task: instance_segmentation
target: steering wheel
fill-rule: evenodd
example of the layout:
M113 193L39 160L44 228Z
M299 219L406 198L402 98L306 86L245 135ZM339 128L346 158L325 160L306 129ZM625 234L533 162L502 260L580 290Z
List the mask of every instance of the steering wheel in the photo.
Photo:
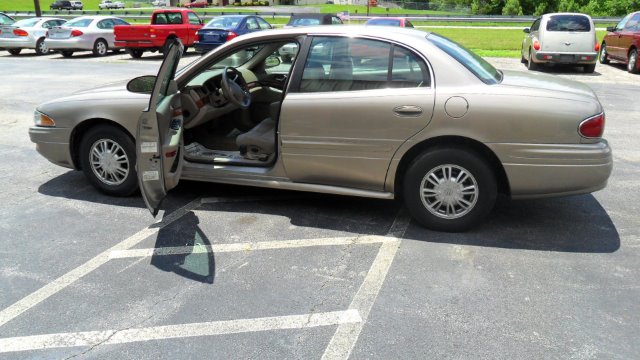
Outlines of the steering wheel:
M225 67L225 68L222 74L221 85L225 98L240 108L245 109L249 108L251 101L251 94L247 85L247 84L240 71L233 67Z

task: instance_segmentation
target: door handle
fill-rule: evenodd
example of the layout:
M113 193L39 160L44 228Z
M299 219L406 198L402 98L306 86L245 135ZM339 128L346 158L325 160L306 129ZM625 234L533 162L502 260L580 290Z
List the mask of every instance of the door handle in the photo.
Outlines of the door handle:
M393 111L396 115L403 116L417 116L421 114L422 114L423 110L419 106L411 105L402 105L404 106L399 106L394 108Z

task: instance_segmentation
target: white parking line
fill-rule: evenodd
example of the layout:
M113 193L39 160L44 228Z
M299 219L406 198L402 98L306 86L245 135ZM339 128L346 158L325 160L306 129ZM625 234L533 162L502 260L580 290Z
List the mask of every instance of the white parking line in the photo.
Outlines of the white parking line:
M344 237L292 240L272 241L268 241L252 243L242 243L222 244L168 247L139 249L119 250L112 251L109 256L112 259L116 259L138 257L163 256L168 255L205 253L209 252L218 253L247 251L280 249L324 246L357 245L383 243L393 241L397 241L394 237L374 236L364 236L360 237Z
M183 207L169 214L160 221L124 240L94 257L83 264L58 278L18 301L0 312L0 327L46 299L62 290L76 281L103 265L110 260L109 256L112 252L117 251L126 250L136 245L145 239L159 232L159 230L173 222L204 203L245 202L250 201L273 200L279 200L284 198L281 196L255 196L251 197L225 198L211 198L197 199L189 203Z
M362 322L362 320L357 310L340 311L298 315L232 320L161 326L121 330L113 330L50 334L0 339L0 353L57 348L119 344L155 340L207 336L287 329L300 329Z
M339 325L324 353L322 359L348 359L353 348L359 336L383 284L400 244L400 240L404 235L410 223L410 219L402 209L394 221L387 235L394 236L394 240L383 243L364 281L352 301L349 307L350 310L358 310L363 320L362 322L354 323L346 323Z

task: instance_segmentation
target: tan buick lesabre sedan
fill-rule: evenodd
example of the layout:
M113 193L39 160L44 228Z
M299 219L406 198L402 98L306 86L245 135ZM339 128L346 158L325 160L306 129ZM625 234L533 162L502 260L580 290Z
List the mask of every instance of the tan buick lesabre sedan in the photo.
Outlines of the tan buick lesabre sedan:
M109 195L130 195L139 187L154 217L165 194L182 179L389 199L401 196L415 219L428 228L444 231L464 231L479 223L491 210L499 191L515 199L588 193L604 188L612 169L611 149L602 137L605 119L603 108L592 90L584 84L547 75L499 70L455 42L436 34L409 29L336 26L277 30L241 36L176 72L183 46L178 42L173 43L157 76L135 78L127 84L117 84L82 92L40 105L35 112L35 125L28 131L39 152L53 163L83 171L91 183ZM282 62L279 48L296 49L293 62Z

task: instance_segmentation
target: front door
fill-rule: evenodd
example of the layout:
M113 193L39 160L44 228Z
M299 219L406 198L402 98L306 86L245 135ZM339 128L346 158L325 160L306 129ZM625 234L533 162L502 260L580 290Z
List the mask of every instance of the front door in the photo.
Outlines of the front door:
M183 51L183 45L177 40L173 40L156 77L148 108L142 114L139 120L136 141L136 153L137 157L136 166L139 184L145 202L153 217L157 214L161 203L169 190L175 187L178 183L182 168L183 141L182 143L183 119L180 98L174 76Z
M432 117L435 95L428 66L425 61L412 50L383 41L343 37L319 36L313 39L305 62L301 78L292 85L283 102L280 119L281 153L287 175L292 181L383 191L385 179L390 162L397 149L409 138L427 126Z

